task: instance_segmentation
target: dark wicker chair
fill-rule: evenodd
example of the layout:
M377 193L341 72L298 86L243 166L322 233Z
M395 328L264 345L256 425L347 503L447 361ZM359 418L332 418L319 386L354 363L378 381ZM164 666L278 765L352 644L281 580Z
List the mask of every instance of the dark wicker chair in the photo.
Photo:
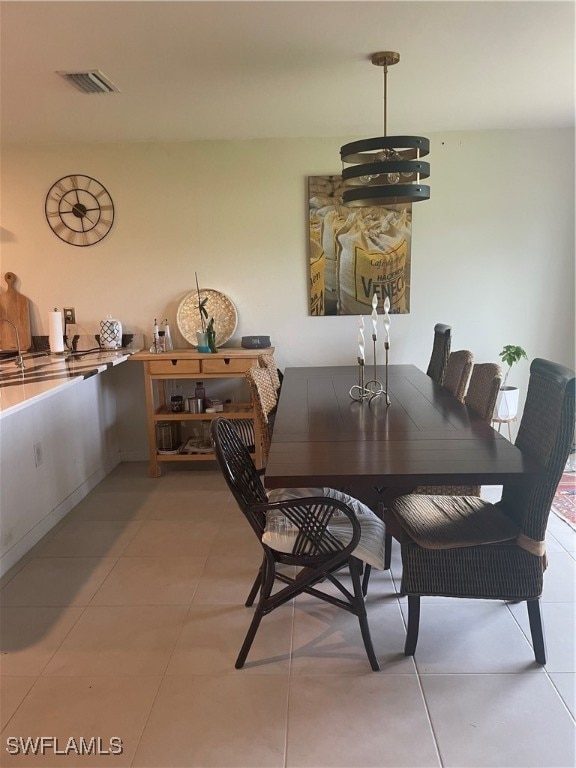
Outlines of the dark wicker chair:
M494 363L481 363L473 366L467 393L464 400L465 405L473 410L487 423L491 423L496 400L502 379L502 372L500 366ZM420 486L413 492L417 494L467 496L465 495L480 496L481 486Z
M439 384L442 384L444 373L450 352L451 340L451 326L439 323L434 326L434 338L431 356L426 374Z
M449 390L457 399L463 402L467 389L471 374L473 362L473 353L467 350L462 350L450 353L444 374L442 386Z
M302 593L310 594L352 613L358 617L365 648L372 669L378 672L379 666L371 640L361 582L362 564L352 553L357 547L361 534L360 524L353 510L338 500L326 497L295 498L282 501L270 502L248 451L230 421L218 417L212 422L211 433L216 457L228 485L239 507L262 545L263 559L258 574L247 599L246 606L251 606L259 593L259 598L249 629L235 664L240 669L244 664L263 616ZM279 551L263 542L269 514L287 520L292 529L293 545L289 546L290 552ZM346 537L337 537L329 528L333 518L338 518L341 530L343 514L351 524L346 529ZM341 598L315 589L316 584L329 580L342 594ZM349 571L352 583L352 593L336 578L336 572L346 566ZM299 571L293 576L276 568L278 564L300 567ZM286 586L272 594L276 582L281 582Z
M473 364L471 376L467 392L464 399L465 405L473 410L487 423L491 423L492 418L497 397L502 381L502 369L498 364L492 363Z
M408 595L408 625L405 654L414 655L417 644L421 595L518 601L526 600L535 659L539 664L546 664L546 651L539 605L546 565L545 534L550 508L570 450L574 434L575 402L575 373L563 366L541 359L532 361L527 397L515 445L527 455L539 461L543 472L533 483L520 488L513 484L505 484L501 501L494 505L476 498L412 495L397 498L384 515L387 528L401 543L402 561L402 593Z

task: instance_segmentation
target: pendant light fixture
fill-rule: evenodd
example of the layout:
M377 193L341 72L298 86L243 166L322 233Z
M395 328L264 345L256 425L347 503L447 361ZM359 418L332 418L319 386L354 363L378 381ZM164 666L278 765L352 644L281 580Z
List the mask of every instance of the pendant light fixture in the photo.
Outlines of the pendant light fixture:
M420 159L429 154L429 139L417 136L387 136L387 81L388 67L397 63L400 58L399 53L386 51L372 54L371 63L384 69L384 136L351 142L342 146L340 152L343 167L342 176L344 184L343 203L350 207L381 206L416 202L429 199L430 188L420 181L429 177L430 164Z

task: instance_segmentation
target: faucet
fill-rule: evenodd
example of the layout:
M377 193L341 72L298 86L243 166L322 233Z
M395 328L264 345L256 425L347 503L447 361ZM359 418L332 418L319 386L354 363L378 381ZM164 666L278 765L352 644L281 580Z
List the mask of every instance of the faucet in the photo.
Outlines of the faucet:
M25 368L20 342L18 329L16 325L11 321L6 318L0 318L0 321L5 322L11 325L14 329L16 337L17 349L17 354L15 362L16 364L21 370L23 372Z

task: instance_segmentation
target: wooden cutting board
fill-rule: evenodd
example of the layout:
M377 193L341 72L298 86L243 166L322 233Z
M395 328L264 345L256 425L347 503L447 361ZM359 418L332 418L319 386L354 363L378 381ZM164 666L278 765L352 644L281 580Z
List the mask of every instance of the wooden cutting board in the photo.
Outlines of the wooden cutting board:
M19 293L14 286L17 276L11 272L7 272L4 276L8 288L0 293L0 317L9 320L16 326L19 335L21 351L28 351L31 347L32 343L30 327L30 310L28 298ZM0 350L8 350L17 348L15 329L7 323L0 322Z

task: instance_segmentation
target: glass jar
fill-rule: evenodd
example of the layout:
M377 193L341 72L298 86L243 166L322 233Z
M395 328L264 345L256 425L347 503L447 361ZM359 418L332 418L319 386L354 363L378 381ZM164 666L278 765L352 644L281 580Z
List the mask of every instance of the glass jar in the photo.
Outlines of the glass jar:
M203 408L205 408L206 404L206 392L202 381L197 381L194 393L194 398L202 400Z
M172 412L184 412L184 399L182 395L173 395L170 399L170 408Z
M156 425L156 440L158 452L169 452L175 450L177 446L174 426L173 422L167 421L159 421Z

